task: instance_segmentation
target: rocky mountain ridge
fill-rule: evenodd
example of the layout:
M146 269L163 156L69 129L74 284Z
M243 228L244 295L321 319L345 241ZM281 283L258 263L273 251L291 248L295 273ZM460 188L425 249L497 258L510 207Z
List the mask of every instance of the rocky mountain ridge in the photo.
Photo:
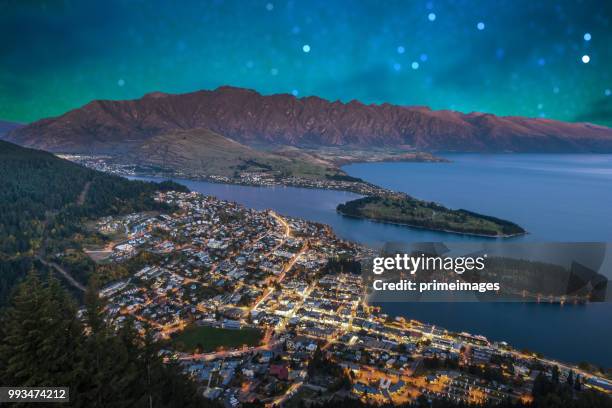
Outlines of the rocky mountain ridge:
M612 152L612 128L585 123L570 123L545 119L517 117L504 117L481 113L466 114L446 110L436 111L422 107L410 107L387 104L367 105L357 101L345 103L338 101L331 102L318 97L297 98L289 94L264 95L252 90L230 87L221 87L211 91L200 91L183 94L150 93L139 99L122 101L97 100L57 117L44 119L9 132L4 138L17 144L58 152L103 153L125 151L159 134L192 129L207 129L246 145L329 146L348 146L361 147L379 146L427 151L494 152Z

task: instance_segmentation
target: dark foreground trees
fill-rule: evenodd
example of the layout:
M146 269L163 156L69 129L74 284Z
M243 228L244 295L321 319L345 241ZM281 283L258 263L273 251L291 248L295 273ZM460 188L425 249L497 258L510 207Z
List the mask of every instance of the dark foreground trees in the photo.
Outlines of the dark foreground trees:
M91 292L86 295L86 310L82 319L78 319L76 304L55 278L49 278L45 284L33 272L18 286L9 306L0 316L0 384L7 386L70 386L70 406L81 407L197 407L214 405L198 396L195 385L183 376L176 367L163 363L157 354L158 350L149 335L139 336L130 321L117 332L111 330L102 318L102 305L96 294Z

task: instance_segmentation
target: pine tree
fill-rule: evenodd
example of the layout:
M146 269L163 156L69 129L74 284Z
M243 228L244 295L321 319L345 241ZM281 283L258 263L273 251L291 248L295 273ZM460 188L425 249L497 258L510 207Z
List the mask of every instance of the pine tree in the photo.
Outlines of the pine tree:
M197 394L195 385L186 379L177 367L163 363L158 354L158 346L148 331L142 339L136 331L132 320L128 318L117 332L112 330L103 318L103 304L93 287L87 295L83 323L78 319L75 302L54 278L50 277L44 285L35 273L31 272L19 286L11 300L9 308L0 315L0 384L18 386L70 386L71 407L141 407L145 408L182 407L215 407L219 405L205 401Z
M43 383L47 385L76 386L82 377L79 362L80 357L78 353L82 346L82 325L77 318L77 309L73 300L69 297L56 278L49 276L47 285L43 290L47 292L46 301L43 305L42 312L46 323L44 339L39 346L39 368L47 377Z
M30 272L24 282L20 285L13 298L10 306L3 319L4 335L0 344L0 359L4 368L2 382L5 385L36 386L44 385L47 375L39 366L41 357L44 358L39 348L48 334L45 330L49 324L41 312L47 308L48 294L44 289L40 280L34 272Z
M104 309L105 305L103 300L99 295L97 281L92 277L89 282L84 296L85 308L84 318L87 325L92 334L102 334L105 328L104 315Z
M121 337L114 335L104 320L104 303L97 293L95 282L88 287L85 297L85 308L84 319L87 327L83 351L84 368L89 382L87 389L81 391L80 397L83 401L84 406L92 406L101 407L111 404L117 407L129 407L133 405L134 401L132 397L130 388L133 384L133 369L130 369L131 359L130 353Z

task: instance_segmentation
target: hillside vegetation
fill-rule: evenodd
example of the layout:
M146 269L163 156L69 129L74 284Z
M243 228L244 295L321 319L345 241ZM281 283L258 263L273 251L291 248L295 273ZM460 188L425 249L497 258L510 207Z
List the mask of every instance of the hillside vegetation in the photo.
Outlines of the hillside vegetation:
M354 200L338 206L337 210L344 215L369 219L382 222L395 223L416 227L460 233L499 237L511 236L525 233L524 229L511 222L493 217L487 216L464 210L452 210L435 203L418 200L406 196L402 198L394 197L384 197L372 196Z
M18 386L69 386L70 402L67 406L76 407L205 407L212 408L220 405L203 398L194 384L181 373L180 367L174 364L164 364L159 354L160 349L146 328L144 336L140 336L132 320L128 319L117 332L103 317L105 306L94 289L86 293L83 318L78 318L76 302L53 277L44 282L32 273L18 286L6 309L0 311L0 384Z
M284 177L292 176L319 179L344 174L341 170L328 163L312 160L308 157L291 157L271 151L259 150L242 144L206 129L195 129L174 131L156 136L131 149L118 159L123 163L136 163L174 174L208 176L212 175L229 177L233 177L242 172L249 172L266 173L273 176Z
M92 170L59 158L49 153L20 147L0 140L0 272L0 305L4 302L12 286L31 268L41 269L41 265L34 258L55 253L68 248L79 250L79 242L73 238L77 233L84 233L83 220L91 218L148 210L159 209L163 207L153 200L153 192L160 189L186 189L170 181L159 184L128 180Z

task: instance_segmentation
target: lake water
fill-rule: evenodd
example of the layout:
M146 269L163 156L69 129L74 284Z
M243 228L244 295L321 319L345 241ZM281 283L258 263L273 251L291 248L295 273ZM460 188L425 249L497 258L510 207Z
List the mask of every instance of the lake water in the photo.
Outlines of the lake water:
M391 189L406 192L418 198L440 202L451 208L462 208L510 220L517 223L527 230L530 234L516 239L542 242L551 241L612 241L612 155L554 155L520 154L494 155L457 154L444 156L452 163L371 163L346 166L345 170L352 175Z
M530 234L512 240L536 242L565 241L612 241L612 155L491 155L457 154L444 156L452 163L373 163L348 165L344 168L349 174L391 189L407 192L415 197L439 202L452 208L463 208L510 220L524 227ZM382 306L390 314L401 315L455 330L482 334L494 340L504 340L519 348L527 348L541 352L547 356L571 362L588 361L612 367L612 303L575 306L524 304L477 303L387 303ZM375 246L388 242L482 241L490 238L464 236L455 234L429 231L344 217L335 212L336 205L359 196L351 193L286 187L267 188L227 185L177 179L193 190L260 209L272 208L280 213L329 224L343 238Z

